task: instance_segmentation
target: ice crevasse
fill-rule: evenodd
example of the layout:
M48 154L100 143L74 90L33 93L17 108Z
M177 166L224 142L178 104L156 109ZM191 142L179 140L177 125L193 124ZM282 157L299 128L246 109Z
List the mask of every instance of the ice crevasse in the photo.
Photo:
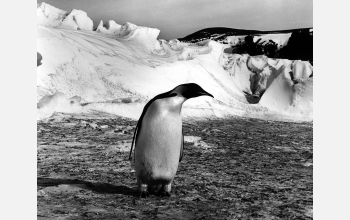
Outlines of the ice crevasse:
M101 111L136 119L139 117L145 104L156 95L170 90L179 84L188 83L196 83L209 92L214 95L215 99L205 96L188 100L183 106L182 117L226 117L232 115L268 118L307 120L312 120L312 92L313 78L312 67L308 62L279 59L271 59L264 56L254 56L224 53L225 46L214 41L206 41L195 44L181 42L175 39L168 41L157 38L161 31L155 28L143 27L130 23L119 25L115 21L101 22L94 31L91 19L82 10L73 10L69 13L43 2L37 9L37 51L41 58L41 62L37 68L37 105L38 119L47 118L55 112L63 112L78 113L88 111ZM260 102L253 104L248 100L256 91L261 95Z

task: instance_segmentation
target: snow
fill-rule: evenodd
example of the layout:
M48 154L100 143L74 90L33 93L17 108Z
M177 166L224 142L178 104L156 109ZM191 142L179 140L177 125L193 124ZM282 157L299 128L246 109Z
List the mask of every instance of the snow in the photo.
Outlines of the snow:
M50 5L43 2L37 9L37 24L38 26L41 25L48 27L53 27L60 26L64 17L66 16L67 12Z
M300 115L312 117L313 109L312 107L313 103L313 78L308 78L312 73L312 66L308 62L302 61L296 61L285 68L283 72L274 80L269 88L261 99L259 103L263 106L269 107L271 109L277 110L286 114ZM291 73L295 81L294 83L291 78Z
M80 10L76 10L74 9L69 13L65 12L67 11L62 10L50 5L43 2L37 9L37 25L39 26L40 25L48 27L54 27L63 26L76 29L79 30L93 30L93 21L88 17L86 12Z
M107 23L106 22L105 26L102 20L101 21L98 26L96 30L98 32L104 33L107 34L111 34L118 35L121 29L121 25L117 24L115 21L111 20Z
M242 42L244 42L244 40L247 35L239 35L235 36L230 36L226 38L228 43L233 46L234 46Z
M81 30L93 30L93 21L88 17L87 16L86 12L80 10L76 10L74 9L66 16L62 22L61 26L73 27L74 29Z
M288 42L290 37L291 37L291 33L287 33L283 34L279 33L280 34L267 34L258 36L254 36L253 38L253 42L255 43L260 39L261 39L259 43L265 44L267 43L271 40L279 46L277 47L282 47L286 46Z
M183 106L182 117L225 117L233 115L265 118L266 115L273 115L277 118L293 117L297 120L312 120L312 78L308 78L312 72L312 67L308 62L273 59L261 56L251 57L247 55L227 54L222 52L227 46L214 41L208 41L197 44L184 43L175 39L168 41L156 39L161 31L155 28L143 27L130 23L120 25L115 22L111 21L104 25L102 20L96 31L92 31L91 21L83 11L73 9L69 14L43 2L37 10L37 50L42 56L41 65L37 67L37 85L38 119L47 118L55 112L63 112L80 113L90 111L101 111L131 118L138 119L145 104L156 95L170 90L180 84L187 83L196 83L210 93L214 95L215 99L205 96L188 100ZM259 104L249 104L243 92L252 94L250 78L254 74L247 67L247 61L262 71L259 83L265 92L261 99ZM297 85L292 81L290 71L298 82Z
M255 43L260 39L259 43L265 44L269 42L270 40L277 44L279 46L277 47L282 47L286 46L288 42L290 37L291 37L291 33L280 33L276 34L271 34L257 35L253 36L253 42ZM245 37L248 35L239 35L235 36L228 36L227 38L227 42L232 46L234 46L241 43L245 41Z

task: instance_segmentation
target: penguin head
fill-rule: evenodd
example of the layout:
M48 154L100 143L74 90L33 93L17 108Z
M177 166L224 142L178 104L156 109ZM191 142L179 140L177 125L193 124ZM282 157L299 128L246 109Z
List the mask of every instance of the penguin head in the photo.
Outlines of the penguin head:
M214 96L207 92L202 88L198 85L194 83L190 83L186 84L183 84L178 86L172 90L171 94L176 93L176 95L178 95L182 96L187 99L193 98L205 95L208 96L210 96L214 98Z

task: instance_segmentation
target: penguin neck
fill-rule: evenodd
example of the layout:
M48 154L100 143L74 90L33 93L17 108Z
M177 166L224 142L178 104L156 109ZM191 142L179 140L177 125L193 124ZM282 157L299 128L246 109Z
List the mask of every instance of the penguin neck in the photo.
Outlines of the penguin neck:
M174 97L166 98L165 97L164 102L166 102L167 106L168 106L169 110L179 114L181 113L182 106L183 104L187 99L187 98L180 96L176 96Z

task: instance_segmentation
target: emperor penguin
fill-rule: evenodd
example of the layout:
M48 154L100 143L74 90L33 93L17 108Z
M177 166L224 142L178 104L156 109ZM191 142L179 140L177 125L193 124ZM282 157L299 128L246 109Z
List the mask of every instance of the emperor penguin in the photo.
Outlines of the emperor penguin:
M183 103L188 99L206 95L214 98L214 96L207 92L198 85L194 83L190 83L180 85L169 91L156 96L148 102L145 106L135 129L129 157L131 159L134 142L135 144L134 157L135 163L135 168L138 187L137 187L140 197L147 197L150 191L161 196L170 196L171 189L171 185L177 171L179 162L182 160L184 149L184 142L181 111Z

